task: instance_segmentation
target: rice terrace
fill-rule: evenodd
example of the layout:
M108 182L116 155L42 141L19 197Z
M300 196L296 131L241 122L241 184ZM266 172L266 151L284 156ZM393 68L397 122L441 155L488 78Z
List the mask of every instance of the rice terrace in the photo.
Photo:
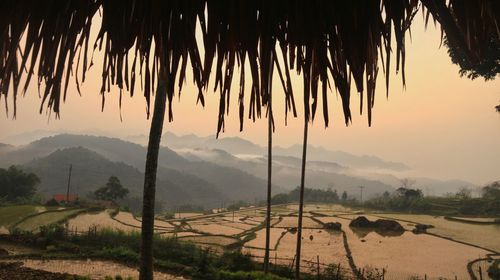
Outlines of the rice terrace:
M324 275L324 280L339 274L346 279L356 278L359 273L370 279L438 279L467 279L472 272L477 278L480 270L486 272L491 262L500 259L499 224L492 219L456 218L428 215L389 213L374 211L365 211L336 204L318 204L306 204L304 215L303 270L313 275ZM120 245L117 255L110 257L104 252L97 252L91 264L101 269L85 268L87 254L78 250L82 238L97 239L116 234L124 238L132 238L140 232L140 218L131 213L113 209L54 209L30 206L9 206L0 208L0 215L3 229L10 228L11 237L4 237L0 243L0 247L9 254L7 259L4 254L2 267L17 260L24 262L24 267L55 272L80 274L96 279L116 274L125 277L137 277L137 271L127 266L127 259L134 256L132 249L127 248L129 244ZM265 207L250 207L213 214L192 213L178 219L179 213L169 218L158 216L155 221L155 231L159 238L197 246L211 253L220 255L239 250L256 262L262 261L265 247ZM297 227L297 204L273 205L271 228L271 271L292 268L295 252L295 238ZM362 216L371 221L382 219L397 221L404 229L400 232L386 229L350 227L352 220ZM30 245L17 241L19 232L28 231L35 233L41 229L43 238ZM174 274L159 274L158 279L182 279ZM419 225L433 226L421 233L415 233ZM15 219L9 218L10 212L17 214ZM121 265L104 259L118 260ZM484 273L483 279L494 279ZM43 243L51 244L44 247L39 246Z
M0 104L0 182L0 280L352 280L412 280L443 279L500 280L500 79L500 0L1 0L0 5Z

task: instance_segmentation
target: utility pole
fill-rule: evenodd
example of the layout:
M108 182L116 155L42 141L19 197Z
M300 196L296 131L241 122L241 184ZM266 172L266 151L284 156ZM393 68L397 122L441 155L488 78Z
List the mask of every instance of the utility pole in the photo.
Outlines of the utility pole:
M359 189L360 187L360 201L362 204L363 200L363 195L362 197L363 193L363 189L366 187L362 186L358 186Z
M72 164L70 164L69 168L69 172L67 188L66 200L66 204L70 203L69 202L70 188L71 178L72 168Z

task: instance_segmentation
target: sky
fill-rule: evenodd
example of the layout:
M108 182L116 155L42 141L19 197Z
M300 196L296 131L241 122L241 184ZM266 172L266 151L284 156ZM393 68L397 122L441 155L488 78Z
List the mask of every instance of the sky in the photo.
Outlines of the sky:
M356 154L376 155L386 160L403 162L411 167L414 176L424 176L441 179L464 179L476 184L483 184L500 179L500 115L493 109L500 101L500 79L487 82L480 78L473 81L459 75L457 66L452 64L444 46L440 48L440 30L431 24L425 29L421 15L417 15L413 24L411 38L406 38L406 89L402 84L400 75L396 75L393 62L388 99L381 69L378 80L372 126L368 128L367 115L358 113L359 95L353 90L351 100L353 116L352 124L345 126L339 97L333 92L329 96L330 125L326 129L319 106L317 116L309 130L309 144ZM148 133L150 121L146 117L146 103L139 90L131 99L125 92L120 111L117 88L107 95L104 111L101 112L100 79L100 67L96 67L88 73L87 81L82 87L82 96L78 95L74 84L70 84L68 96L61 109L60 119L46 113L39 114L40 99L34 82L24 97L18 98L16 119L12 119L12 113L6 114L4 106L0 106L0 139L10 136L35 130L68 131L79 133L95 132L99 134L122 137ZM206 103L204 108L196 104L196 91L188 78L180 100L177 95L174 101L174 122L164 124L164 130L180 134L212 135L216 132L219 96L210 90L205 93ZM299 116L296 120L289 116L288 125L284 126L284 94L276 75L273 88L273 100L276 128L273 141L275 145L286 146L302 143L303 128L302 107L300 95L302 90L301 79L297 75L292 76ZM230 113L226 120L226 130L220 137L238 136L263 145L267 143L267 122L264 118L255 122L246 119L244 131L240 133L237 106L237 88L233 87ZM99 65L103 58L97 53L94 57L95 64ZM10 97L8 107L14 106Z

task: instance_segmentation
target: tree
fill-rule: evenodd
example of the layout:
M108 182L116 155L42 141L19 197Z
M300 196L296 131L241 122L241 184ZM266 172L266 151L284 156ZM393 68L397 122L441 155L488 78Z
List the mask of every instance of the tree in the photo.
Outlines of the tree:
M272 140L273 126L272 103L272 95L270 91L268 93L268 146L268 176L267 185L266 218L266 229L265 244L264 267L264 272L268 274L269 264L270 238L271 226L271 220L272 186Z
M344 191L341 196L341 200L344 201L346 201L348 197L346 191Z
M457 192L455 195L456 197L457 198L461 200L469 199L471 198L472 190L466 187L461 187Z
M404 178L400 180L401 187L406 189L410 189L415 185L416 181L416 180L408 178Z
M40 180L36 174L32 173L26 173L22 170L15 166L11 166L7 169L0 169L0 197L8 201L13 202L20 199L31 199L36 192L36 187L40 182Z
M382 196L384 199L389 199L390 197L390 193L387 191L385 191Z
M96 199L104 200L109 201L116 202L117 199L121 199L127 196L129 192L129 190L123 187L120 182L118 178L115 176L110 176L106 185L98 189L94 192Z
M475 79L482 76L486 80L493 80L500 71L500 43L498 38L491 37L488 41L483 42L482 47L483 58L471 62L460 48L450 45L446 37L444 40L444 44L448 47L448 53L453 63L458 65L460 68L459 72L461 76L466 76L470 79Z
M414 189L402 187L401 187L396 190L396 191L399 196L408 199L412 199L424 197L422 191L418 189Z
M500 181L496 181L484 187L483 187L482 191L483 191L482 197L487 199L500 200Z
M295 268L295 278L300 280L300 266L301 256L302 234L302 221L303 217L304 197L305 182L306 160L307 153L308 133L308 128L309 116L310 115L306 114L304 124L303 148L302 152L301 173L300 193L299 202L298 220L297 235L296 253ZM303 104L305 107L310 105Z

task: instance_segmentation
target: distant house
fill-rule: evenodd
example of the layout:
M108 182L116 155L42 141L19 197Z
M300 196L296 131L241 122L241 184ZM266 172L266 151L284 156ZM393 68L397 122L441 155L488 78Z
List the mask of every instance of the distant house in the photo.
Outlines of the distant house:
M66 194L55 194L53 197L53 199L59 203L63 202L74 202L78 200L78 195L74 194L70 194L68 197Z

